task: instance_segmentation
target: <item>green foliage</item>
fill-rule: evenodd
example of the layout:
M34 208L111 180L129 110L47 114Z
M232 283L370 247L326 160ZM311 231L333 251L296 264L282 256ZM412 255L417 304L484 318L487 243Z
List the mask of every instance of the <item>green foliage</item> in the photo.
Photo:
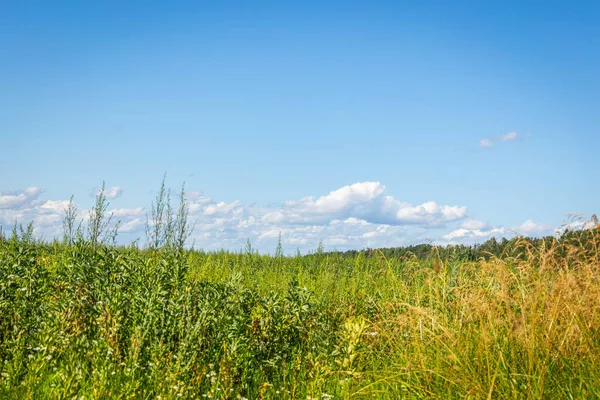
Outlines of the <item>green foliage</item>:
M63 230L64 234L63 238L64 242L68 245L73 245L78 238L81 239L82 235L81 228L81 221L76 228L78 211L76 206L73 200L74 200L73 196L72 196L67 207L64 211L65 211L65 216L63 220Z
M173 248L141 250L136 247L105 246L82 240L72 243L42 243L31 240L31 230L16 230L13 238L0 242L0 398L159 398L329 398L351 398L365 395L386 398L448 397L584 398L597 397L600 378L596 368L600 359L600 267L597 231L570 232L563 242L516 243L505 259L466 261L458 257L439 262L440 252L426 260L388 258L358 253L355 257L318 253L302 257L265 256L252 251L207 253Z
M105 193L105 184L103 181L101 188L95 197L95 204L89 213L88 226L88 240L92 247L97 247L110 241L114 245L117 234L119 222L115 224L113 229L109 231L110 225L113 215L105 215L110 204ZM72 236L72 225L70 222L71 218L75 220L76 210L70 209L72 206L72 200L71 204L67 210L67 213L64 225L69 230L64 234Z
M496 258L507 259L514 256L525 247L538 248L542 246L554 246L564 256L566 251L574 246L585 248L592 245L594 236L598 236L599 227L590 229L580 230L567 230L558 238L551 236L540 238L531 238L517 237L510 240L503 237L499 242L494 236L481 244L476 244L471 246L461 245L433 246L429 244L410 245L403 247L359 250L350 250L343 252L333 252L328 254L337 254L342 257L355 258L360 255L370 257L382 255L386 258L404 260L416 259L422 261L430 260L435 251L443 261L469 261L488 260Z
M189 211L185 196L185 185L183 185L179 196L179 205L176 212L171 203L171 191L165 187L166 179L165 173L156 197L152 204L150 217L147 216L146 229L146 234L148 247L155 250L163 248L169 248L174 249L179 252L183 251L187 240L193 229L193 225L189 226L188 217Z

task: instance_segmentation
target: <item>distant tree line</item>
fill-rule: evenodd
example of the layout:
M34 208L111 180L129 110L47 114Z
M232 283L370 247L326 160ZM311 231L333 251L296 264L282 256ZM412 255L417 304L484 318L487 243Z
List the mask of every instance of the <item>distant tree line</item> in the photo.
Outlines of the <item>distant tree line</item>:
M598 238L600 238L600 225L596 224L594 228L581 230L567 230L559 236L548 236L540 238L522 237L496 239L496 237L492 237L483 243L471 245L455 245L437 246L429 244L420 244L401 247L379 248L369 248L361 250L335 251L328 254L336 254L341 257L348 257L353 258L361 255L365 257L379 257L383 256L388 259L406 259L415 258L421 260L430 260L434 254L439 254L439 258L443 260L466 261L476 261L481 259L517 257L529 249L552 248L557 256L567 256L569 249L576 245L583 249L599 251L591 247L598 246Z

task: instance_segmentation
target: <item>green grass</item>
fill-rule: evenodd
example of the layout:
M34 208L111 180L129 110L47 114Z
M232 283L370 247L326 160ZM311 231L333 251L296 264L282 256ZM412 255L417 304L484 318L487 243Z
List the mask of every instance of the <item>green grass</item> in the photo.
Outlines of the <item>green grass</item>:
M377 254L349 257L320 253L302 257L273 257L252 253L207 253L168 249L143 250L94 244L79 239L71 245L37 243L27 236L0 241L0 398L14 399L187 398L249 399L400 398L600 398L600 266L597 233L576 242L514 246L513 256L468 262L451 258L440 260L435 250L427 261L414 258L386 259Z

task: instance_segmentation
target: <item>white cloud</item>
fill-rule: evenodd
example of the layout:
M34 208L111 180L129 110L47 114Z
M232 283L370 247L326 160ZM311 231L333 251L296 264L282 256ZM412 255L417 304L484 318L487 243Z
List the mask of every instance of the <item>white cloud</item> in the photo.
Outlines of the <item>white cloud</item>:
M435 202L431 201L415 206L401 202L391 196L385 195L385 186L378 182L361 182L338 189L316 199L311 196L294 201L288 201L279 209L266 213L262 218L263 223L278 224L298 224L325 223L335 219L358 218L369 222L392 225L404 225L408 224L425 225L439 225L444 223L461 219L466 216L467 207L439 205Z
M197 248L214 249L242 249L248 237L262 251L274 250L281 231L284 246L290 246L289 251L299 247L304 251L314 249L321 240L327 248L357 248L387 246L395 246L422 241L431 236L430 232L446 223L462 219L466 214L466 207L440 205L432 201L417 205L402 202L386 194L385 186L378 182L362 182L340 188L320 197L306 197L285 202L278 207L264 207L244 204L239 201L229 202L218 202L198 191L188 191L187 196L190 211L189 222L196 225L191 239ZM34 220L37 227L36 232L47 238L61 235L64 212L68 205L69 200L54 200L38 201L37 197L42 191L36 188L18 193L11 193L5 203L20 208L10 209L0 209L0 223L8 228L17 218L22 224ZM113 222L121 221L119 232L126 233L123 240L129 240L133 234L143 239L147 212L143 207L109 209L107 215L113 214ZM80 208L78 221L86 222L88 211ZM115 196L123 190L114 187L107 191L107 196Z
M191 202L203 204L206 203L210 203L212 200L212 198L204 196L203 191L193 190L192 191L188 191L186 194L186 199Z
M481 243L492 237L511 237L517 235L542 236L553 232L553 227L548 224L527 220L514 227L492 226L484 221L468 218L466 206L438 204L435 200L416 205L401 201L386 193L386 187L378 182L360 182L331 191L321 196L310 196L284 202L278 206L247 205L239 201L228 202L216 201L198 191L188 191L187 196L190 213L188 221L196 226L189 243L194 242L195 247L213 250L224 248L235 250L243 249L248 237L254 246L263 252L274 251L280 234L285 252L294 252L298 247L304 252L315 249L321 240L327 250L357 248L394 247L427 242L432 239L434 243L461 243L466 244ZM2 194L2 204L12 208L0 208L0 223L8 231L16 219L25 224L33 220L36 227L36 233L48 239L62 234L62 220L69 200L40 200L39 196L43 191L38 188L29 188L23 191ZM119 219L123 242L137 236L144 242L147 209L141 207L108 209L108 214L113 214L113 222ZM88 211L80 208L78 220L87 221ZM573 223L570 227L580 226Z
M52 227L57 225L62 222L62 216L59 214L53 213L51 214L38 214L33 217L33 221L35 226L40 227Z
M460 220L466 216L467 206L449 206L445 205L441 206L431 200L421 205L413 207L408 205L404 205L400 206L401 203L398 203L398 210L396 213L396 221L400 224L412 223L419 224L432 224L434 225L452 221Z
M18 192L5 192L0 195L0 209L14 209L19 208L37 199L37 197L44 191L37 187L27 187L24 191Z
M113 200L121 196L123 192L122 188L120 186L116 185L116 186L109 187L104 189L104 194L107 200ZM89 194L91 197L95 197L99 194L101 189L98 189Z
M114 186L107 189L105 189L105 193L106 197L108 200L112 200L122 195L123 192L120 186Z
M63 228L62 223L70 200L38 200L39 195L44 192L41 188L31 187L21 192L4 193L0 198L4 207L0 207L0 223L5 231L11 228L15 222L25 225L33 221L36 235L48 239L62 235ZM114 214L113 223L118 219L122 221L122 231L138 229L140 225L136 218L140 218L143 213L143 208L120 208L107 211L107 215ZM76 224L82 221L84 226L88 218L89 210L79 208ZM112 187L108 193L112 198L123 191L118 187Z
M216 204L209 204L204 207L203 211L204 215L210 216L225 215L232 213L235 214L240 214L243 208L240 201L236 201L231 203L220 202Z
M132 218L140 216L144 214L144 209L140 207L136 207L138 208L123 208L113 209L108 211L108 215L112 214L114 218Z
M596 227L595 223L591 221L579 220L575 220L564 224L560 227L554 230L554 234L560 235L561 234L568 230L582 230L591 229Z
M480 142L479 141L481 147L492 147L493 145L493 144L492 140L484 138L485 139L481 139Z
M454 230L449 233L442 236L444 242L450 244L469 244L480 243L492 237L500 238L502 237L511 238L517 236L540 237L554 234L552 224L537 222L529 219L514 227L510 228L502 227L490 227L485 221L471 220L465 221L459 228Z
M553 225L546 223L537 223L530 219L528 219L513 229L518 235L525 236L534 236L538 237L542 236L551 235L553 232Z
M517 139L517 133L515 132L511 132L504 135L502 135L499 139L499 141L505 142L508 141L513 141Z
M528 133L522 136L518 136L517 132L510 132L505 134L498 137L488 138L484 138L479 141L480 147L488 148L492 147L495 143L502 142L522 141L530 138L532 134Z
M473 243L490 238L493 236L504 236L507 232L505 228L499 227L497 228L495 227L487 230L481 229L475 229L459 228L441 237L451 243Z
M67 208L69 204L69 200L47 200L39 207L50 212L59 213L63 213Z
M483 230L488 228L488 223L484 221L470 219L465 221L461 224L461 228L464 228L470 230Z
M135 218L133 219L123 223L119 226L119 231L124 233L139 232L141 233L141 231L145 226L146 220L143 218Z

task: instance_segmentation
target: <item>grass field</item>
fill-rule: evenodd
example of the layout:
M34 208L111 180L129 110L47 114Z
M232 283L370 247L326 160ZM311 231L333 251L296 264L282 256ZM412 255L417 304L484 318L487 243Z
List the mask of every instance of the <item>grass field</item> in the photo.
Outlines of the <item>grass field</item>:
M376 252L349 257L323 253L292 257L259 255L255 251L208 253L166 247L153 250L103 245L86 241L38 243L25 232L0 241L0 398L29 399L60 398L70 399L129 398L158 399L195 398L235 399L462 398L600 398L600 236L597 228L561 242L516 242L509 255L469 262L451 258L441 259L434 250L425 261L410 257L386 259Z

